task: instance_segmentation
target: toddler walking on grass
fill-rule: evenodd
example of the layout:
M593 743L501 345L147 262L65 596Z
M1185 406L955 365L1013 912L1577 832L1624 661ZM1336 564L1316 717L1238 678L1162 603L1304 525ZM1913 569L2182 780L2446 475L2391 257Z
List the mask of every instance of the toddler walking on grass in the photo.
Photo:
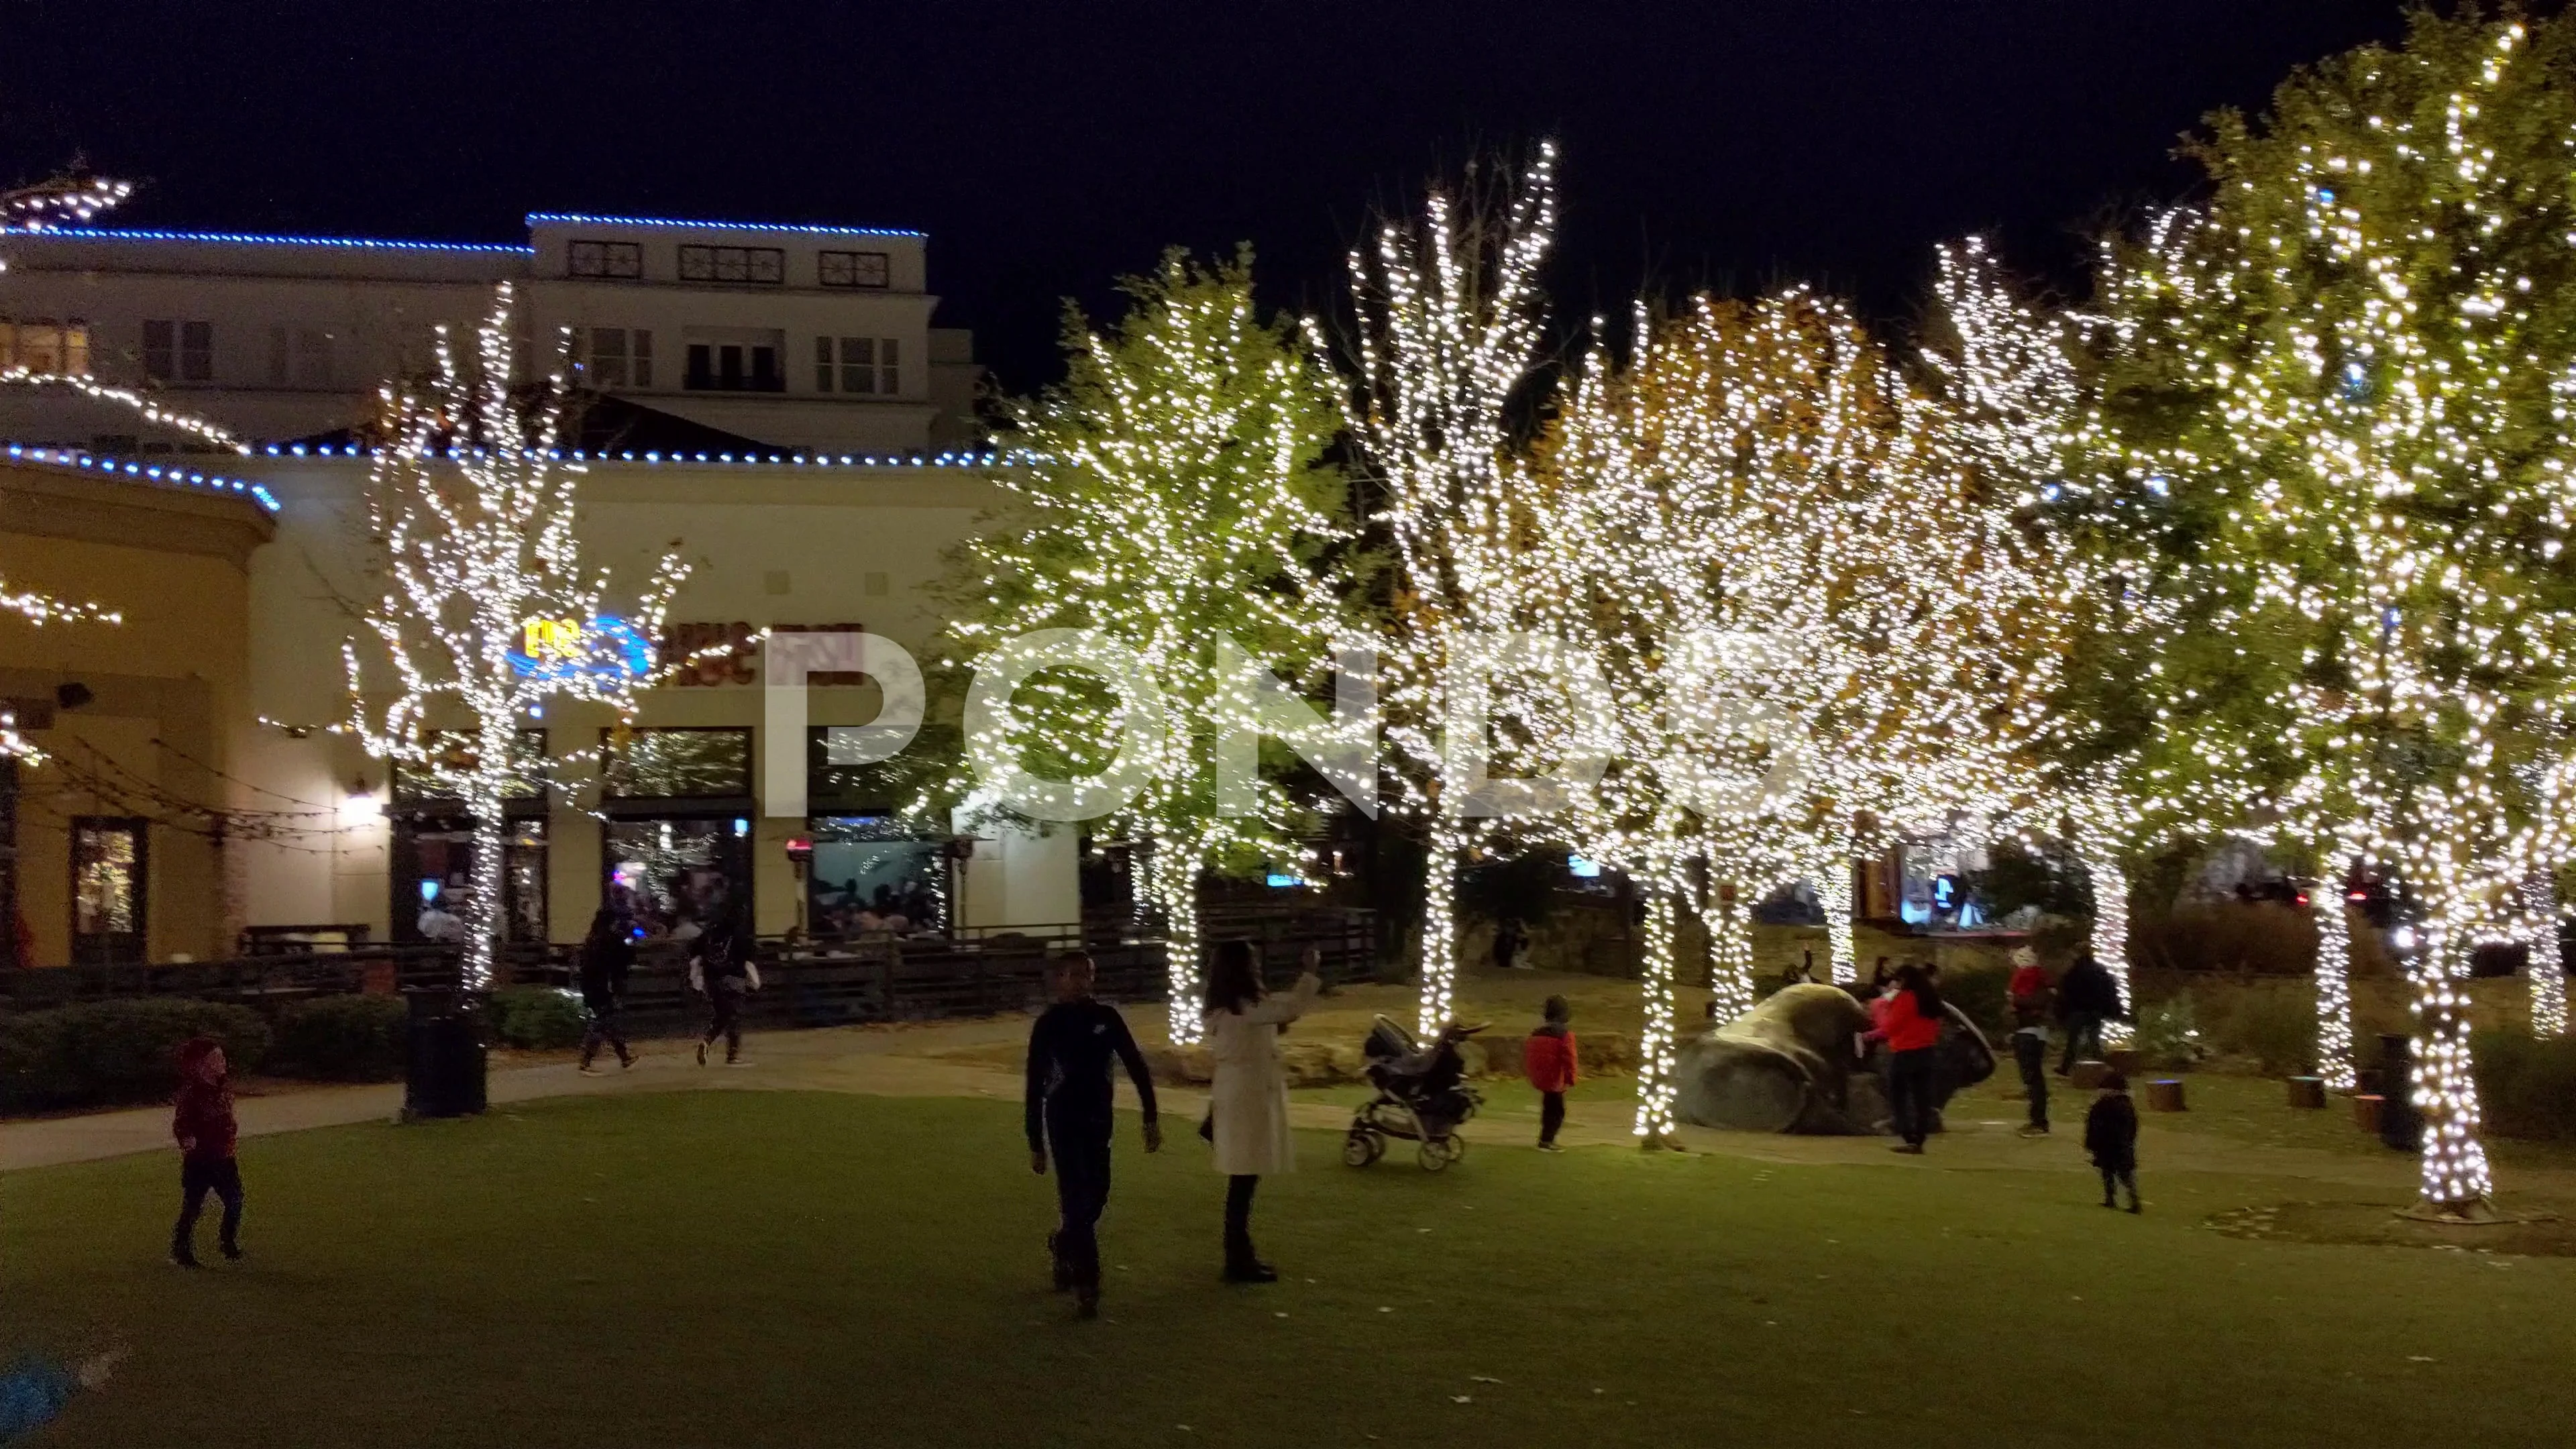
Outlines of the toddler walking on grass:
M2101 1092L2087 1115L2085 1145L2103 1181L2103 1208L2115 1208L2114 1185L2125 1188L2128 1199L2127 1211L2133 1214L2142 1212L2135 1176L2138 1120L2124 1075L2114 1072L2104 1078Z
M1541 1130L1538 1149L1548 1152L1561 1151L1555 1140L1565 1116L1564 1094L1576 1082L1577 1046L1569 1027L1570 1008L1564 997L1551 995L1543 1005L1544 1022L1527 1039L1524 1060L1525 1073L1533 1087L1541 1094Z
M173 1134L182 1153L182 1205L173 1233L169 1257L173 1265L193 1269L200 1265L194 1251L194 1231L206 1195L212 1191L223 1207L218 1243L224 1258L237 1260L243 1256L238 1240L244 1193L235 1154L238 1130L225 1057L219 1042L198 1036L178 1047L177 1060L181 1081L174 1103Z

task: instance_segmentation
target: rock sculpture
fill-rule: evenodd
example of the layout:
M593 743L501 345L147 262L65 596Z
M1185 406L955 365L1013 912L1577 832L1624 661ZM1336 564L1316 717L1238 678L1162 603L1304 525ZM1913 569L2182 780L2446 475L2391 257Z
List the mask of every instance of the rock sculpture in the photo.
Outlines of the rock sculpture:
M1784 988L1739 1017L1683 1045L1677 1063L1677 1114L1686 1123L1737 1130L1813 1134L1865 1134L1885 1131L1890 1116L1879 1074L1854 1056L1852 1040L1870 1026L1867 1010L1849 991L1831 985L1803 984ZM1986 1080L1995 1070L1995 1057L1982 1032L1953 1006L1939 1049L1943 1066L1935 1080L1940 1106L1958 1089Z

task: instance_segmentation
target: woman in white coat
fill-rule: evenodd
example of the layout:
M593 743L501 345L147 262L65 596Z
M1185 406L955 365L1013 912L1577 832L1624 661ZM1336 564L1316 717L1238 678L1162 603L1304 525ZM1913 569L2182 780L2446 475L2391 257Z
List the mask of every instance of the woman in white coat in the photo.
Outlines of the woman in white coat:
M1271 998L1264 989L1256 951L1249 941L1234 939L1218 943L1212 955L1205 996L1205 1038L1212 1054L1211 1121L1216 1170L1228 1176L1224 1276L1229 1282L1275 1282L1276 1271L1256 1257L1249 1233L1249 1215L1259 1177L1293 1170L1294 1145L1289 1126L1286 1082L1276 1043L1286 1026L1308 1010L1322 989L1315 968L1320 954L1309 946L1302 961L1303 972L1290 995Z

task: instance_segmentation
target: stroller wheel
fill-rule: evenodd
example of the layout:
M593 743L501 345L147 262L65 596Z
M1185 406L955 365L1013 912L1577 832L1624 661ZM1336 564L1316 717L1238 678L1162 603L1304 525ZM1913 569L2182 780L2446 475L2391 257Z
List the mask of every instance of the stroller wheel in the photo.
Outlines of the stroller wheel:
M1418 1159L1423 1170L1435 1173L1442 1171L1455 1159L1452 1149L1454 1139L1427 1138L1422 1142L1418 1151Z
M1383 1155L1385 1148L1385 1139L1375 1132L1355 1127L1347 1133L1342 1156L1347 1166L1366 1167L1371 1165Z

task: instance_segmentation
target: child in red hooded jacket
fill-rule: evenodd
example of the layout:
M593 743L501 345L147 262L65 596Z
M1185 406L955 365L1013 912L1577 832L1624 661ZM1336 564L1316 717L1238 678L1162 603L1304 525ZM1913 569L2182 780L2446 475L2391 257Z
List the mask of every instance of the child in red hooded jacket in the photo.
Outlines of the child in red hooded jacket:
M1540 1151L1561 1152L1555 1141L1565 1116L1564 1095L1577 1079L1577 1045L1569 1027L1571 1007L1562 996L1550 996L1543 1005L1544 1023L1526 1040L1524 1060L1525 1074L1542 1097Z
M224 1205L218 1243L225 1258L236 1261L244 1255L237 1241L244 1194L235 1153L238 1129L222 1046L211 1038L197 1037L181 1045L176 1054L181 1080L174 1102L173 1133L182 1154L182 1207L174 1230L169 1260L177 1267L198 1268L193 1246L193 1232L207 1192L212 1191Z

